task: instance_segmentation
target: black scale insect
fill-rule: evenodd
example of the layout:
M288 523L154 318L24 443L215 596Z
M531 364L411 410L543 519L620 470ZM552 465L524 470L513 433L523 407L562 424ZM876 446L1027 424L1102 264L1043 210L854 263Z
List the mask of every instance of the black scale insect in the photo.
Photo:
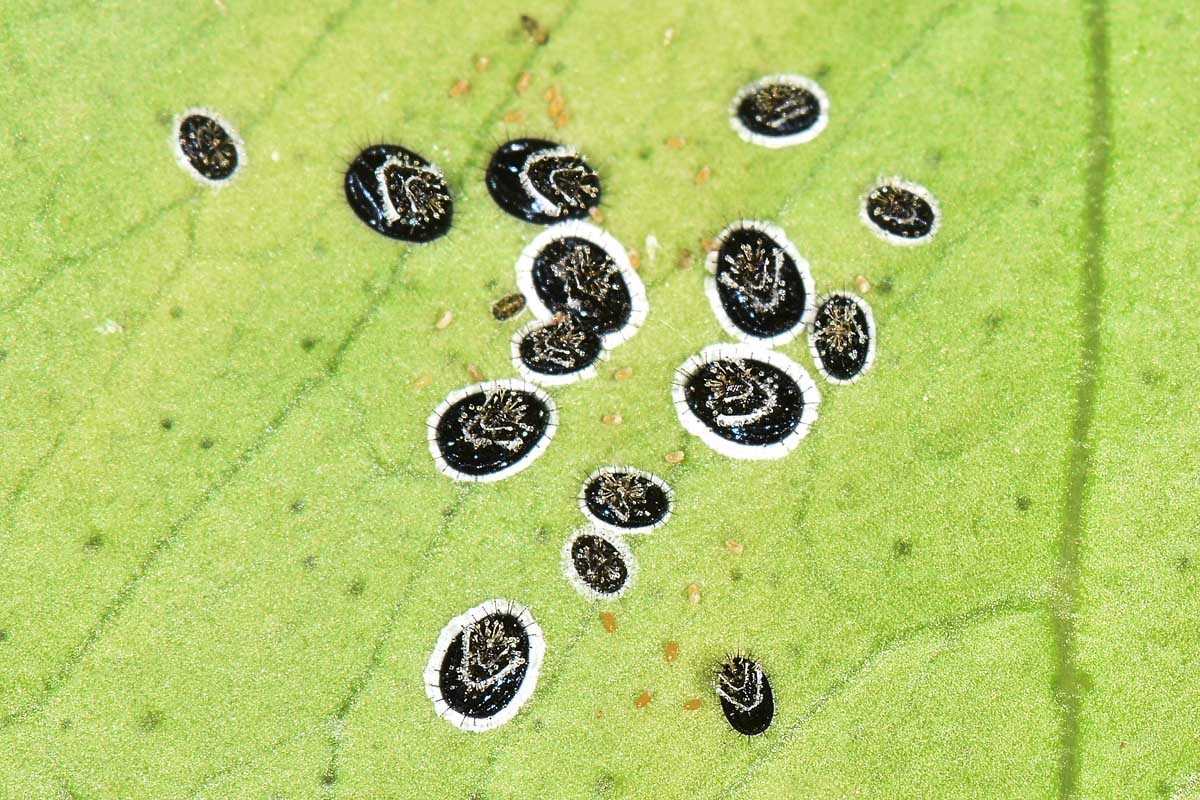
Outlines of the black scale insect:
M527 380L547 385L562 384L594 376L596 372L595 364L604 352L600 335L573 313L559 312L547 322L535 321L516 332L512 340L513 363Z
M534 689L544 652L544 642L540 628L523 606L503 600L493 600L482 604L455 618L444 628L425 670L426 689L438 715L464 730L483 731L497 727L513 717Z
M734 97L729 110L732 126L742 139L748 142L771 148L777 148L806 142L816 137L827 126L829 102L823 90L812 80L803 76L782 74L763 77L743 87Z
M214 112L197 109L182 113L176 120L174 139L177 158L182 166L203 182L214 184L222 184L231 180L244 158L242 143L229 125Z
M589 209L599 205L601 196L600 178L584 157L572 148L543 139L525 138L511 141L499 147L490 160L485 176L485 183L498 206L507 213L528 222L544 225L587 217Z
M673 506L673 492L662 479L648 472L630 467L612 466L596 470L583 482L578 499L581 510L595 525L624 534L649 532L669 521Z
M863 299L850 292L830 292L821 298L809 334L809 349L819 372L828 382L842 384L855 382L869 369L874 360L876 348L876 329L871 308Z
M866 225L881 238L893 244L909 245L922 243L932 238L940 223L938 206L935 199L925 188L910 182L893 178L881 182L864 196L860 216Z
M719 667L712 682L725 717L735 732L747 736L763 734L771 725L775 710L774 696L770 682L760 663L741 655L733 655L726 658Z
M397 145L381 144L365 148L347 168L344 179L344 190L350 207L361 220L375 231L390 238L418 243L427 242L445 235L449 230L453 215L453 201L446 181L440 170L418 154Z
M711 275L706 281L706 293L714 312L725 329L740 339L770 345L784 344L794 338L812 318L814 283L807 263L779 228L763 222L741 221L724 228L715 241L716 247L707 255L707 268Z
M627 252L611 235L588 223L574 220L545 229L524 249L516 265L518 287L525 296L536 319L548 320L560 313L571 314L585 327L599 335L605 348L611 348L631 337L645 319L647 308L644 285L630 265Z
M735 458L756 459L779 458L790 452L807 433L816 418L820 394L808 374L797 364L781 354L752 345L715 345L704 349L699 356L692 357L677 370L673 393L677 413L684 427L718 452Z
M520 381L504 380L481 383L454 392L434 411L427 423L427 439L436 463L443 473L457 480L486 482L498 480L524 469L547 447L557 425L557 416L552 399L538 388Z
M564 570L569 580L582 595L593 600L616 599L631 585L635 567L633 556L627 545L618 538L607 535L601 531L587 527L574 533L566 542L563 554Z

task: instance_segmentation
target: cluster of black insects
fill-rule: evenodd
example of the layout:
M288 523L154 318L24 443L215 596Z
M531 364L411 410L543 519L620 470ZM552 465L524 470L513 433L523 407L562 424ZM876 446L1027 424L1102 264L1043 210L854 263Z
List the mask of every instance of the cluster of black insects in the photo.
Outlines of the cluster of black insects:
M555 402L543 388L595 376L598 362L637 331L649 310L645 290L624 248L610 234L583 220L601 203L601 177L576 149L543 139L523 138L502 144L492 156L484 180L498 207L521 220L547 227L523 250L516 262L517 296L495 307L496 318L508 318L528 305L535 319L515 333L510 344L514 366L522 378L486 381L450 393L427 422L429 448L440 472L458 481L496 481L524 469L547 447L558 423ZM715 450L736 459L781 458L793 449L815 421L820 394L806 370L773 348L808 330L810 352L821 375L830 383L854 383L872 364L877 342L871 307L859 296L838 290L816 298L810 267L781 229L767 222L740 220L720 231L707 257L706 295L721 325L738 343L708 346L677 369L672 395L681 424ZM508 600L490 600L461 614L445 626L425 671L425 686L438 715L467 731L489 730L512 718L534 690L545 647L542 631L526 608ZM624 536L651 531L669 521L674 495L662 478L632 467L602 467L585 480L577 500L588 522L569 537L563 548L563 570L572 584L588 599L616 599L631 585L637 568ZM361 151L345 172L344 189L349 206L365 224L385 237L425 243L447 233L453 216L453 197L439 168L418 154L399 145L377 144ZM730 103L730 123L743 140L772 149L802 143L815 138L828 123L828 100L817 83L798 75L769 75L744 87ZM881 238L896 245L929 241L939 222L936 202L922 186L887 178L863 197L861 219ZM217 184L232 180L244 158L243 145L229 124L202 108L179 116L173 142L178 161L201 181ZM727 721L739 734L756 735L768 729L774 716L774 692L760 662L732 654L717 667L712 683Z

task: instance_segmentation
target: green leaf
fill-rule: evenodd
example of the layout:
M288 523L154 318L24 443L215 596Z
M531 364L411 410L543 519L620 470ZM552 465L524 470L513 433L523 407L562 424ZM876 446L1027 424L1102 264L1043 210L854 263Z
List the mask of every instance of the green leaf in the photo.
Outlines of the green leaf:
M333 3L198 2L174 7L12 0L0 28L0 677L0 797L1189 797L1200 773L1197 589L1197 261L1197 10L1182 3L947 2L861 7L840 3ZM508 481L466 486L437 473L425 443L426 416L473 371L510 377L509 337L528 317L496 322L491 303L514 290L514 260L538 229L501 213L481 181L491 150L514 135L544 136L579 146L604 180L603 226L639 256L651 308L646 323L593 380L553 389L562 423L544 457ZM733 462L682 431L670 402L671 375L684 358L726 337L704 299L702 242L739 217L779 224L811 264L819 292L868 282L880 340L873 371L853 386L826 385L814 431L782 461ZM426 659L449 618L493 596L525 603L546 634L546 660L529 706L496 732L469 735L436 718L421 681ZM670 524L635 541L638 583L616 604L589 605L561 575L561 543L582 521L575 499L582 477L604 463L627 463L659 473L676 491ZM450 235L429 245L405 245L374 234L346 208L341 172L365 144L402 143L440 166L456 199ZM726 105L742 84L773 71L809 74L830 94L830 126L812 142L774 151L744 143L730 130ZM197 105L219 110L245 141L247 160L228 187L201 186L177 165L170 144L173 115ZM931 244L897 249L872 236L857 217L860 198L880 175L929 186L945 216ZM740 648L762 661L776 691L777 717L767 734L746 741L727 727L709 681L721 657ZM557 129L542 94L557 85L570 119ZM814 373L803 336L780 349ZM540 46L521 27L525 13L550 33Z

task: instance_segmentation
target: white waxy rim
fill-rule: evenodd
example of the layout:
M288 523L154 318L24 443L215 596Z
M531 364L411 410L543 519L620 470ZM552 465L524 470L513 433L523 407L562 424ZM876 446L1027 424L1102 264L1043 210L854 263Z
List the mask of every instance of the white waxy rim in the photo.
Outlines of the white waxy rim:
M630 298L630 317L621 329L602 335L602 343L605 349L611 349L632 337L644 322L649 308L644 285L629 261L627 251L612 235L593 225L579 220L572 220L550 226L539 233L523 250L516 263L517 288L524 294L531 312L536 319L549 320L555 313L546 306L538 294L533 279L533 268L537 255L553 241L570 237L583 239L601 248L613 259L624 282Z
M715 248L706 254L706 267L710 275L705 281L705 292L711 308L724 330L742 342L756 343L767 347L780 346L791 341L811 322L815 313L814 297L815 285L809 263L803 258L782 229L767 222L748 220L739 220L725 227L714 240ZM721 300L716 276L719 268L720 250L726 240L732 233L746 229L755 230L767 236L791 258L799 274L805 294L804 306L800 319L796 324L779 334L768 337L761 337L748 332L738 326L729 315Z
M244 168L247 162L244 143L234 127L220 114L210 109L202 107L193 107L185 110L174 117L172 128L172 150L179 165L198 182L215 187L225 186L232 182ZM238 159L237 166L229 177L217 180L211 179L203 175L193 166L183 150L180 141L181 124L190 116L203 116L211 119L221 126L235 147Z
M538 372L529 367L521 357L520 346L525 337L533 331L551 324L552 320L534 319L516 331L510 339L511 359L516 369L525 380L545 386L564 385L595 377L598 373L598 364L608 359L609 355L602 342L600 351L595 360L583 368L574 372L559 374L550 374Z
M621 537L608 530L601 529L594 526L584 526L574 531L566 540L562 552L562 566L565 577L581 595L591 601L614 600L618 599L633 585L637 571L637 564L631 550ZM584 535L595 536L609 543L616 549L623 560L627 570L627 579L620 589L611 593L599 592L586 583L577 572L571 550L576 539Z
M771 74L758 79L742 87L735 95L729 106L729 114L731 125L740 138L747 142L769 148L776 149L804 143L813 139L825 129L828 123L830 102L823 89L812 79L798 74ZM816 98L820 109L817 120L808 128L793 134L778 136L769 136L753 131L744 124L738 115L738 108L744 99L750 95L767 86L776 84L791 85L807 90Z
M941 224L941 213L939 204L932 194L923 186L897 177L881 177L860 199L860 219L872 233L884 241L897 246L914 246L926 243L933 239ZM906 238L884 230L871 219L868 206L870 195L883 186L891 186L911 192L927 202L932 210L934 217L929 234L916 238Z
M783 354L757 345L743 343L711 345L702 349L699 354L689 357L676 371L672 386L672 399L679 419L685 430L697 436L712 449L728 457L745 460L765 460L781 458L791 452L806 435L817 418L817 410L821 397L815 382L801 366ZM724 359L739 359L759 361L770 365L782 371L798 385L804 403L799 421L794 430L780 441L762 445L751 445L734 442L720 436L696 415L687 404L685 388L688 381L703 365Z
M438 716L464 731L481 732L496 728L513 718L534 692L545 652L545 642L542 630L525 606L505 599L494 599L485 602L451 619L441 632L423 675L426 693L431 701ZM529 641L529 656L525 674L516 694L507 705L489 717L471 717L452 709L441 693L440 674L444 657L453 641L464 629L493 614L497 613L515 616L521 624Z
M529 170L532 165L545 158L577 158L586 165L586 160L582 158L574 147L566 146L559 146L532 151L526 158L519 172L518 177L522 188L535 203L542 214L552 217L561 217L564 213L564 208L547 197L534 185L529 175Z
M846 298L852 301L863 311L867 325L868 347L866 357L860 370L850 378L844 379L833 376L828 372L818 351L816 339L815 321L810 325L808 338L810 354L818 371L827 382L842 385L855 383L861 379L874 362L876 353L876 326L871 307L863 298L851 292L838 290L829 292L819 298L817 302L818 308L822 307L828 300L838 297Z
M502 379L477 383L450 393L435 409L427 420L427 441L436 466L441 473L457 481L486 483L498 481L517 473L528 467L548 446L558 425L557 409L553 399L540 388L526 381L511 379ZM520 460L496 472L478 475L462 472L450 466L443 457L437 438L437 427L442 417L454 404L471 395L493 391L500 388L532 394L547 407L548 416L546 429L531 450Z
M375 173L377 184L376 190L382 200L383 214L388 223L394 223L402 219L402 215L397 211L386 185L386 169L390 166L430 173L444 181L443 173L434 164L407 164L401 155L393 154L388 156L382 164L376 168Z
M612 465L598 468L585 479L578 494L578 502L581 512L585 515L595 528L620 535L648 533L666 524L671 518L674 508L674 491L662 478L648 471L625 465ZM667 509L662 519L651 525L635 527L621 527L607 522L593 514L587 503L587 490L594 480L605 474L630 473L647 479L663 490L667 501Z

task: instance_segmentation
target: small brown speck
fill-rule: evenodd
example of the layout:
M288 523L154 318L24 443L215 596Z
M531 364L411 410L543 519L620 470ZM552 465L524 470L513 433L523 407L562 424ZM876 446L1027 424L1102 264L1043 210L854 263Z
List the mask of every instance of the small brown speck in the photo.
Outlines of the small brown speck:
M571 118L570 112L566 111L562 111L554 120L555 127L560 129L565 127L569 122Z
M673 149L682 149L686 144L686 139L681 136L670 136L666 141L667 146Z
M617 626L617 622L614 614L610 611L603 611L600 616L603 627L610 634L615 633Z
M712 172L710 167L704 164L696 174L694 178L695 185L703 185L707 183L711 177Z
M860 294L865 294L869 292L871 287L871 282L864 276L860 275L855 278L855 284Z
M614 379L618 381L625 381L631 378L633 374L633 370L632 367L626 366L616 370L613 375Z
M705 252L712 252L718 249L718 247L715 240L705 238L701 238L701 245Z
M470 82L466 79L459 79L450 89L448 94L452 97L457 97L467 94L471 88Z
M423 373L414 380L412 385L414 389L420 390L429 386L432 384L432 375L429 373Z
M453 314L451 310L445 310L435 323L435 328L439 330L444 330L453 322Z
M685 454L681 449L676 451L669 452L664 455L664 459L668 464L677 465L683 462L685 458Z
M491 310L494 318L498 321L503 321L511 318L519 313L524 309L526 302L524 295L518 291L498 299L493 305Z
M691 250L687 249L683 249L678 254L676 264L677 269L682 270L687 270L691 268L693 255Z
M523 14L520 18L522 28L533 42L540 46L544 45L548 40L549 34L546 28L537 20L533 16Z
M551 87L547 88L543 94L543 100L549 103L560 96L560 89L558 85L552 85Z
M600 421L607 425L620 425L623 421L623 416L619 413L611 413L603 416Z
M632 267L635 271L639 270L641 265L639 252L635 249L630 249L628 252L628 256Z
M593 206L588 209L588 213L591 219L597 224L603 224L605 216L601 209L599 207Z
M678 643L673 640L666 642L664 653L665 662L672 663L678 659L680 649Z
M486 71L490 65L490 58L486 55L479 55L475 63L475 67L476 71L481 73Z
M467 369L468 374L471 379L477 381L483 381L486 377L475 364L468 364Z
M687 700L683 705L684 710L689 711L695 711L700 709L703 704L702 700L698 698Z
M604 713L603 709L597 709L595 713L595 717L598 721L604 719Z
M514 110L507 113L503 118L505 122L512 123L520 122L524 120L526 115L524 111L518 110Z
M651 702L652 696L651 692L647 690L644 690L637 698L634 704L637 709L645 708Z
M561 96L554 96L548 103L547 109L548 115L552 118L556 118L564 111L565 103Z
M730 539L725 542L726 549L733 555L741 555L744 550L744 545L737 541Z
M524 71L519 76L515 84L515 90L518 94L522 94L529 86L532 80L532 75L528 71Z
M699 587L694 583L690 583L687 588L687 591L689 602L694 605L699 604L701 600L701 593Z

